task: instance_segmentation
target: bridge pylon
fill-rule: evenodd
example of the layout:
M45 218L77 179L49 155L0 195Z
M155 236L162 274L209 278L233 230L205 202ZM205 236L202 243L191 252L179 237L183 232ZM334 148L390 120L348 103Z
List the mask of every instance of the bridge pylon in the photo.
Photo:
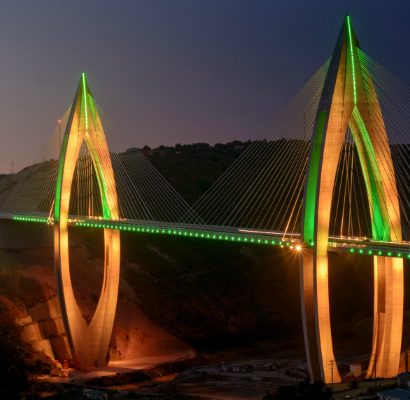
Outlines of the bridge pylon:
M327 383L341 381L335 361L331 329L328 275L328 249L329 227L332 199L338 162L347 131L351 131L359 156L360 166L364 177L371 218L372 239L382 241L402 241L399 202L395 176L385 124L374 85L366 66L359 59L360 46L349 17L346 16L333 53L316 116L310 151L302 215L302 236L307 248L301 256L301 267L300 271L303 326L309 372L312 380L322 379ZM403 317L403 259L374 256L374 317L372 355L368 369L368 376L391 377L397 374L400 360Z
M101 121L84 73L83 72L69 114L60 151L54 208L54 261L57 283L57 287L63 319L75 366L80 369L87 370L105 366L107 363L109 346L111 339L117 302L120 271L120 232L116 230L104 229L104 270L103 281L99 300L94 314L89 325L83 316L74 294L70 272L68 222L71 191L75 169L82 144L86 144L97 179L101 199L103 218L114 220L119 218L118 200L114 175L109 151Z

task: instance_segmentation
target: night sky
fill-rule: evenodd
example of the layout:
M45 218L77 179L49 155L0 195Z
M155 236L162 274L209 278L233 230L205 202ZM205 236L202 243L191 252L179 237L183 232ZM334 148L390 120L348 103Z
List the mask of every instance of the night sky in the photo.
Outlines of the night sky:
M375 1L295 0L69 0L2 1L0 12L0 133L2 140L0 151L0 172L9 172L13 160L16 170L34 161L53 130L56 122L70 104L81 72L87 72L92 91L104 114L109 142L113 150L122 150L134 146L203 142L213 143L270 136L275 115L331 54L339 30L346 12L350 14L363 49L382 65L409 84L410 0Z

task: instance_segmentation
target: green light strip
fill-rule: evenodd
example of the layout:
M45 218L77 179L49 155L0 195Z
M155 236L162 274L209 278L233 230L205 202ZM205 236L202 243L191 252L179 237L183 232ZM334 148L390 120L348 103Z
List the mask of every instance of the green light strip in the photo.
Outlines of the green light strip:
M61 148L61 152L59 158L58 172L56 184L56 191L54 207L54 217L57 222L60 218L61 199L62 183L64 168L64 164L67 147L68 146L69 134L65 133L63 138L63 142Z
M86 131L88 131L88 117L87 100L86 83L86 79L84 71L82 74L82 81L83 97L84 111L85 119Z
M58 166L58 172L56 184L55 200L54 207L54 220L59 222L60 218L61 198L62 186L62 182L64 170L65 161L67 149L70 133L73 117L76 110L76 106L80 92L80 84L79 84L70 112L65 131L59 157ZM83 72L81 80L83 88L84 90L85 79L85 75Z
M112 222L75 222L74 225L78 227L83 227L109 229L132 232L169 235L216 240L236 242L255 244L274 245L284 248L290 248L292 244L290 241L283 241L279 239L273 240L269 240L264 238L252 237L235 234L230 234L218 232L200 231L176 228L161 228L149 226L136 226L128 225ZM362 248L364 249L359 249L348 247L342 248L337 248L337 251L356 253L362 255L373 255L378 250ZM382 255L390 257L405 258L410 258L410 252L395 252L387 251L383 252L379 251L377 255Z
M107 221L89 222L77 221L69 224L77 227L109 229L146 234L157 234L214 240L225 241L240 243L261 245L276 246L287 249L292 250L292 242L288 240L283 242L280 238L275 240L258 237L253 237L235 234L218 232L201 231L177 228L162 228L150 226L124 224ZM347 247L333 247L334 243L330 243L329 248L339 252L369 256L381 256L410 259L410 250L394 251L382 251L375 248L371 249L365 248ZM51 225L55 222L51 219L46 217L38 217L19 215L13 215L13 221L43 223Z
M349 43L351 58L352 67L353 83L353 92L354 104L358 103L357 102L356 80L355 77L355 65L354 60L353 45L352 32L351 28L350 15L346 17L347 22L349 38Z
M110 209L108 205L108 195L109 197L107 182L106 183L104 172L99 158L96 150L94 147L93 142L86 137L87 144L92 160L96 174L97 180L99 187L102 202L103 214L104 219L111 219L111 213Z
M399 258L406 258L410 259L410 252L397 252L387 251L375 250L362 248L356 249L358 248L351 248L347 247L345 248L341 247L336 249L339 252L355 254L371 256L381 256Z
M384 206L386 202L384 198L383 193L378 182L382 182L382 177L380 172L374 147L364 121L357 107L354 107L352 114L355 121L360 132L360 135L357 135L353 126L350 127L355 137L355 141L357 145L358 151L366 186L367 192L371 197L372 229L372 238L379 241L391 241L390 226L390 221Z
M277 239L273 240L259 237L252 237L229 233L194 230L175 228L163 228L141 225L135 226L112 222L102 222L75 222L74 225L78 227L84 227L106 229L113 229L123 231L143 233L161 234L197 238L235 242L239 242L269 245L274 245L284 247L292 247L292 242L288 240L284 241Z
M318 116L316 129L313 140L312 145L313 146L310 158L307 182L305 212L304 218L303 235L304 240L313 246L315 239L315 227L317 199L317 190L319 178L320 161L322 148L323 136L325 128L326 118L327 115L326 111L321 111Z
M13 215L13 221L30 222L43 223L52 224L54 223L52 219L45 217L34 217L17 215Z
M91 111L94 128L95 129L97 129L96 108L94 104L94 101L90 93L88 96L88 99Z

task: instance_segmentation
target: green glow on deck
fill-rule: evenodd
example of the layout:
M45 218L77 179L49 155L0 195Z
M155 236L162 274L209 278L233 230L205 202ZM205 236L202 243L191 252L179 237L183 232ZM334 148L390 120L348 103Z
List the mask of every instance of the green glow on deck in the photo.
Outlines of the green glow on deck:
M43 223L50 224L50 225L54 223L52 219L45 217L34 217L30 216L14 215L13 217L13 221L30 222Z
M228 234L215 231L204 231L180 228L168 229L160 228L148 225L133 225L116 221L97 220L99 221L69 221L69 225L82 228L112 229L121 231L148 234L157 234L175 236L181 236L193 238L198 238L210 240L217 240L227 242L237 242L257 245L274 246L289 250L293 252L293 245L300 242L295 243L278 239L275 240L262 237L245 236L244 234ZM376 254L382 256L410 259L410 249L404 249L401 251L395 252L387 250L381 251L374 247L371 249L364 247L358 249L347 245L336 249L340 252L368 256L372 256ZM53 218L38 216L13 215L12 220L19 222L26 222L39 223L53 225L54 223Z

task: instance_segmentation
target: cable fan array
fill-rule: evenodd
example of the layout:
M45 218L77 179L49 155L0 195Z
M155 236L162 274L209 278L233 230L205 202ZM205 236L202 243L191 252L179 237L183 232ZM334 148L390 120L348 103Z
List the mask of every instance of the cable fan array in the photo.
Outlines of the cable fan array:
M113 169L121 219L144 221L176 222L189 213L191 223L200 223L200 219L187 203L158 172L141 152L137 148L121 153L110 153ZM33 164L14 175L9 176L0 182L0 208L2 212L31 214L52 217L58 169L58 160L63 136L66 128L69 112L67 111L45 146ZM80 146L72 183L69 212L71 216L80 216L90 218L102 218L103 212L100 191L100 183L95 171L96 167L86 142L83 141ZM95 124L96 136L103 138L104 132L101 124ZM96 146L100 145L97 139Z
M196 203L193 208L198 215L209 225L283 232L289 234L300 232L300 215L302 207L303 193L309 150L309 143L313 129L318 105L329 65L328 60L314 75L292 100L278 119L275 125L275 136L283 139L273 141L265 140L257 141L248 147L245 151L203 196Z
M375 137L380 145L378 156L381 161L378 166L387 177L393 188L394 193L388 193L388 196L399 196L400 215L396 215L401 221L403 240L410 240L410 176L409 172L410 162L409 134L410 130L410 88L399 80L358 48L359 61L365 89L368 99L367 104L369 117L375 130ZM330 234L334 236L355 237L372 237L372 220L374 216L369 206L371 199L366 187L360 164L360 160L357 149L352 137L352 133L348 130L344 147L339 160L336 182L333 195L332 214ZM394 167L394 173L390 173L386 166L391 156ZM389 141L385 142L382 133L387 130ZM383 182L376 180L375 185L380 188ZM381 107L381 115L377 110L377 102ZM387 199L383 198L383 206L387 207ZM386 225L392 221L381 221Z
M365 67L365 77L368 82L372 80L374 84L383 114L383 118L389 137L389 141L390 145L385 147L385 156L390 151L394 166L395 176L388 176L392 180L395 178L397 186L397 192L400 203L400 216L402 221L403 239L410 240L410 170L410 87L401 81L363 52L358 52L360 61ZM379 117L378 123L383 124Z
M54 202L56 181L57 177L59 152L63 138L65 126L66 126L69 112L67 111L61 119L46 143L31 165L12 175L0 181L0 208L2 212L19 213L25 213L47 215L51 215Z
M251 229L282 233L287 236L300 232L301 212L309 149L317 108L329 64L327 61L299 93L291 103L280 122L275 125L275 132L283 132L283 139L275 141L259 141L252 144L242 155L199 200L193 207L207 224ZM360 65L368 101L368 112L376 131L376 138L382 142L382 131L385 127L389 136L389 143L383 141L380 168L386 168L387 160L392 157L395 173L386 175L391 182L396 182L400 203L403 239L410 240L409 224L410 208L410 154L409 147L410 117L409 113L410 89L358 49ZM360 163L358 151L349 127L346 132L345 141L339 159L333 196L330 229L330 236L371 238L372 234L372 217L369 205L370 201ZM382 115L376 111L377 100L381 107ZM350 90L350 78L346 83L346 91ZM375 88L376 98L372 98L373 94L372 88Z
M221 230L231 229L279 232L289 237L300 233L304 191L311 139L319 103L331 60L327 60L289 103L274 125L273 136L280 139L254 141L191 208L152 165L140 150L135 148L119 153L110 153L111 163L113 168L121 218L128 221L140 221L170 223L179 225L194 224L206 228L210 227ZM364 53L357 48L361 75L367 96L368 115L377 131L387 129L390 145L378 134L375 140L383 140L381 158L387 161L391 155L396 172L387 175L392 182L396 181L404 239L410 239L410 184L409 180L410 152L408 138L410 127L410 89ZM69 114L67 110L47 144L31 166L0 181L0 212L52 215L60 149ZM370 200L361 167L359 154L351 131L348 127L344 144L339 157L333 196L330 229L330 236L353 237L372 237L372 217L369 205ZM82 143L74 174L69 215L101 218L102 212L100 189L93 162L86 143ZM100 124L98 135L106 135ZM376 104L380 104L382 115L377 111ZM382 161L380 168L385 168Z

